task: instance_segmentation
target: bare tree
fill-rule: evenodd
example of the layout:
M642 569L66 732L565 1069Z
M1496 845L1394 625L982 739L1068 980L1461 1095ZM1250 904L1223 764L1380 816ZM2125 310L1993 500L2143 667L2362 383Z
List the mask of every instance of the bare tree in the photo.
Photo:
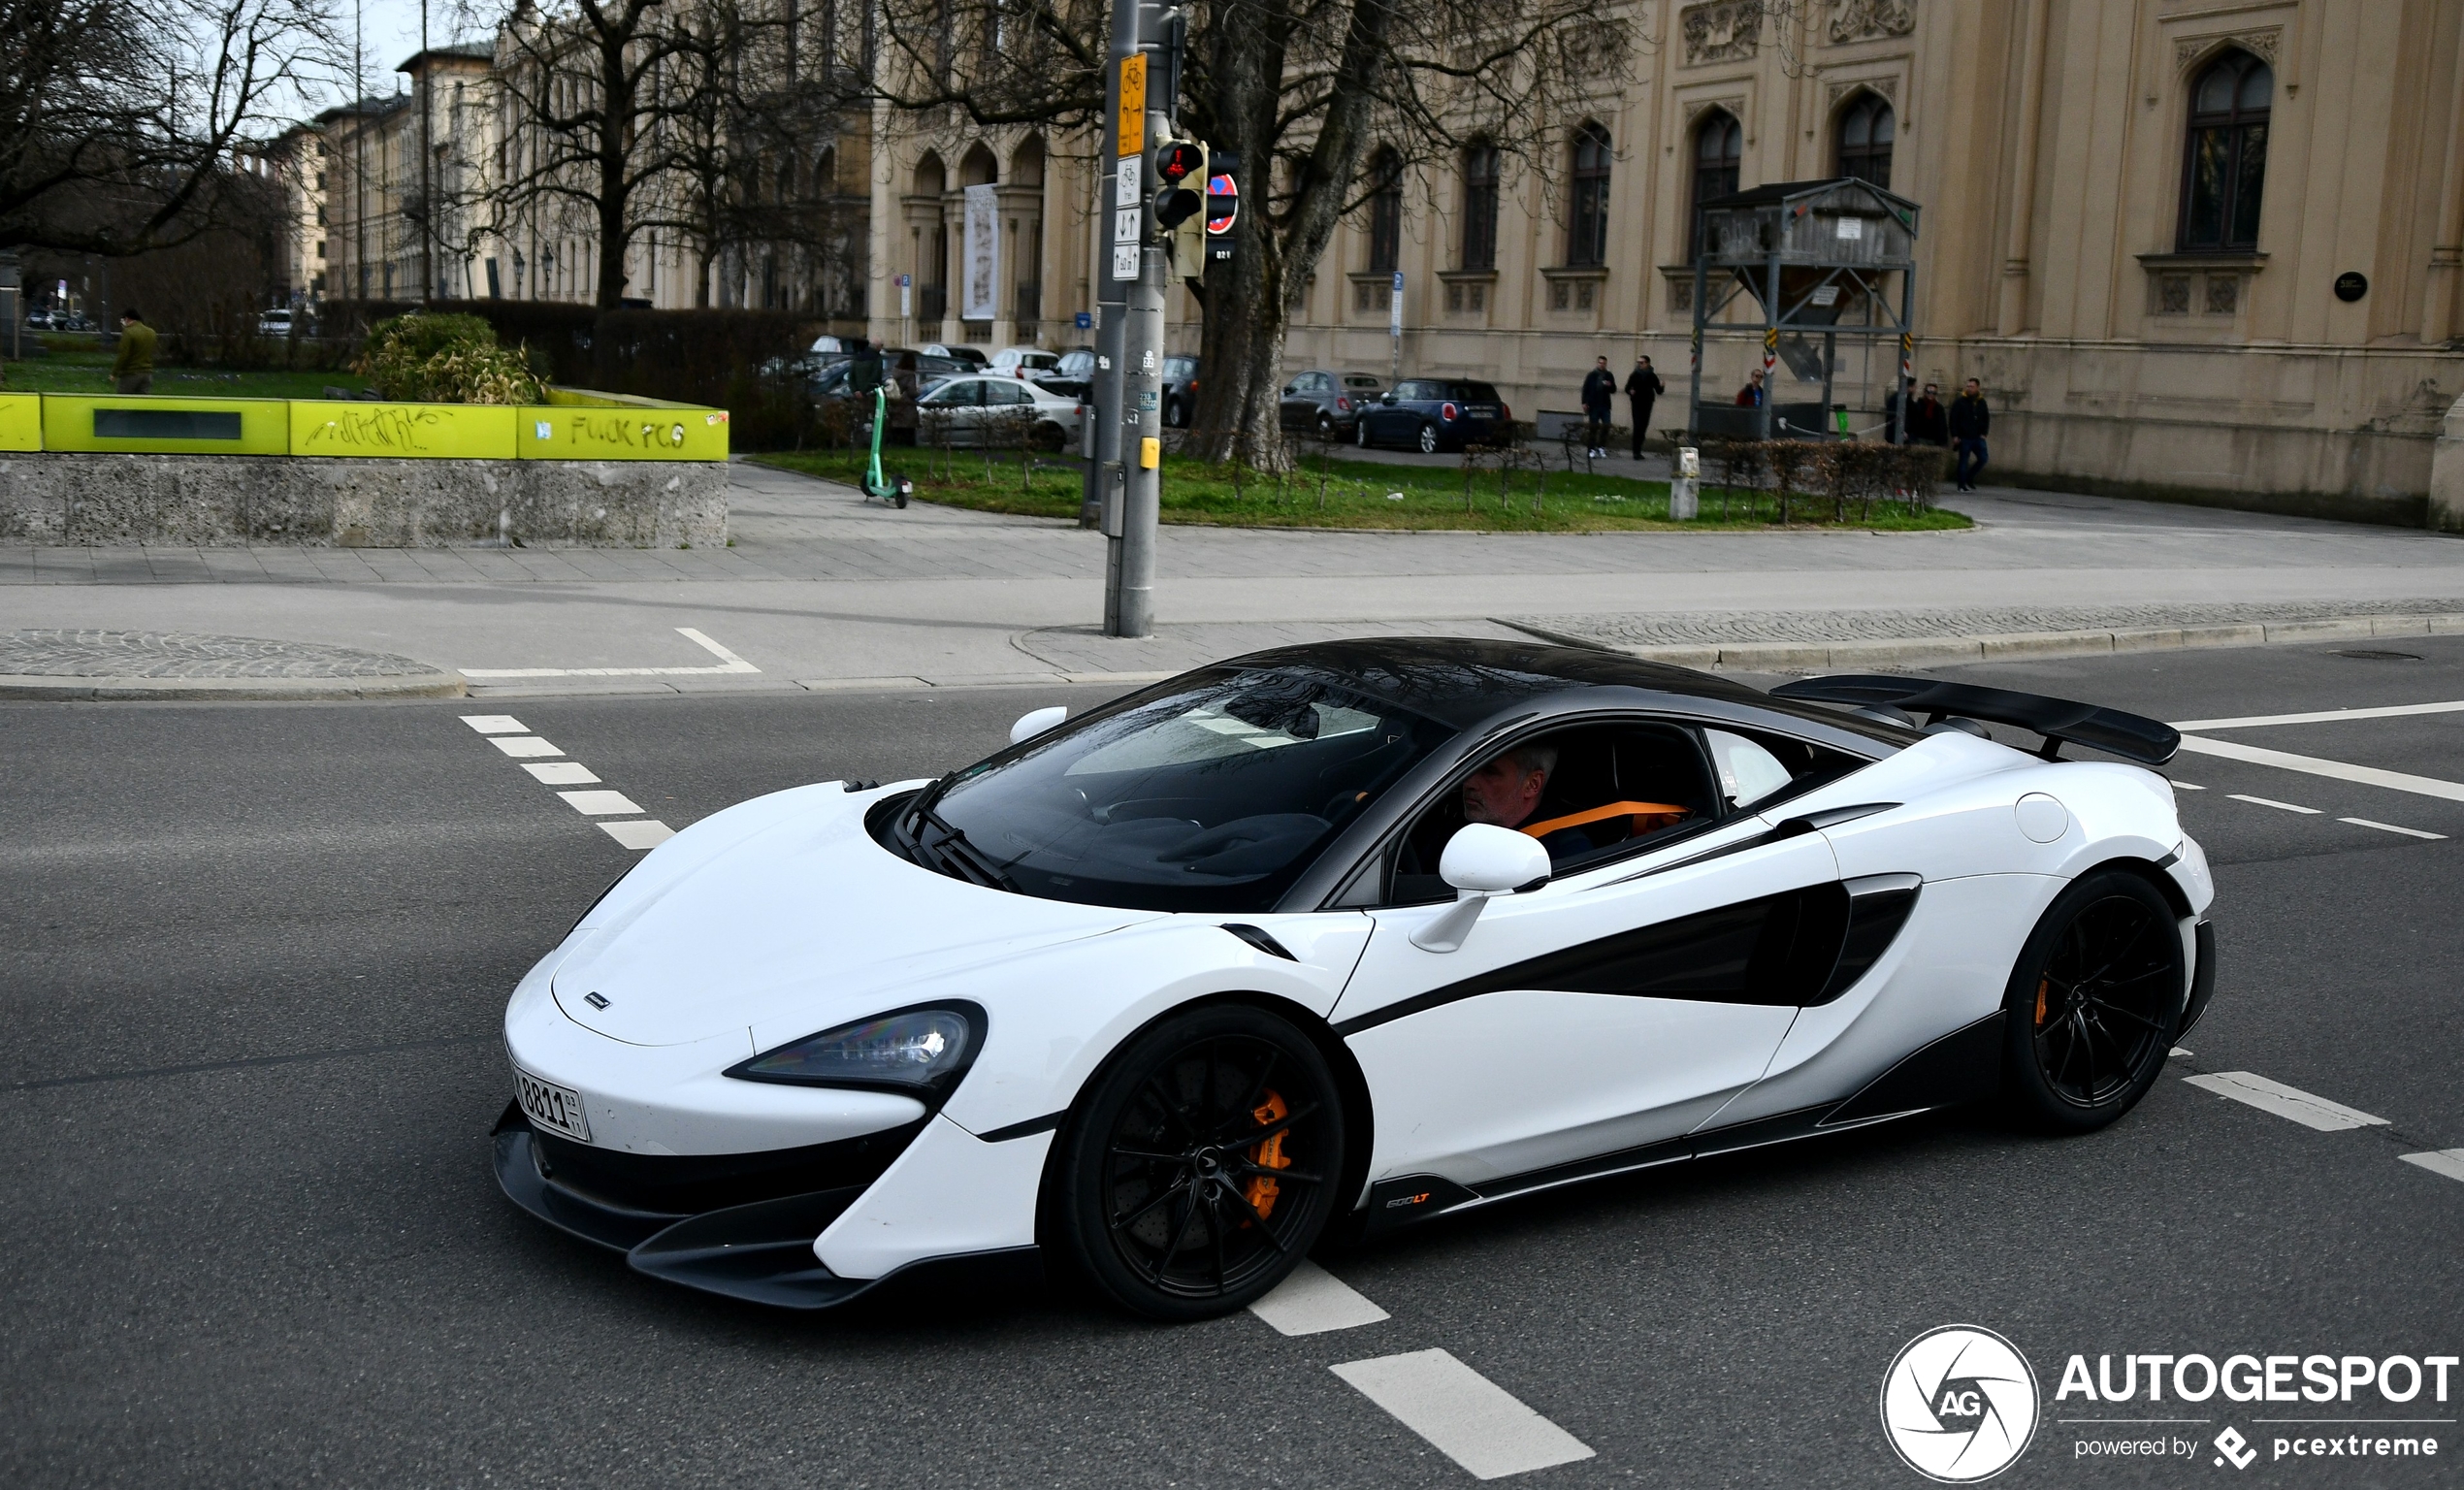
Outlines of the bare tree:
M31 246L118 256L188 241L253 208L235 155L305 110L307 89L335 75L340 55L325 0L152 0L142 7L119 0L0 0L0 246Z
M1232 260L1211 271L1203 291L1205 367L1191 443L1212 458L1251 451L1278 462L1281 367L1287 327L1344 215L1362 207L1377 185L1361 170L1373 146L1391 169L1427 178L1475 146L1520 164L1546 198L1583 97L1612 92L1626 75L1629 18L1594 0L1536 0L1505 9L1483 0L1190 0L1188 40L1177 105L1185 129L1241 157L1242 211L1232 235ZM957 113L985 125L1029 123L1064 130L1095 124L1104 107L1108 31L1097 0L883 0L886 61L875 85L882 101L906 112Z

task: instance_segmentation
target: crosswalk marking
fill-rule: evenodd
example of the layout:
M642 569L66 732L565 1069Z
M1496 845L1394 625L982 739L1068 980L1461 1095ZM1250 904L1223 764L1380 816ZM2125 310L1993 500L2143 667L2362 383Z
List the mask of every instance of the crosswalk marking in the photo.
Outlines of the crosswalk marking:
M2448 835L2353 817L2343 817L2339 822L2425 840L2444 841Z
M2464 711L2464 700L2407 705L2356 708L2300 713L2204 720L2175 723L2171 727L2182 731L2208 730L2415 716Z
M1331 1371L1479 1479L1494 1479L1594 1457L1594 1450L1442 1348L1356 1361L1333 1366Z
M2464 801L2464 784L2420 776L2184 734L2179 744L2182 750L2449 800Z
M1311 1261L1304 1259L1292 1274L1268 1294L1248 1306L1251 1312L1285 1336L1302 1336L1367 1325L1390 1318L1386 1312Z
M2226 1072L2184 1078L2187 1084L2247 1104L2318 1131L2328 1132L2387 1123L2384 1119L2248 1072Z
M2404 1154L2399 1156L2402 1160L2453 1180L2464 1182L2464 1148Z
M2242 794L2227 794L2228 798L2244 802L2305 815L2320 815L2320 809Z

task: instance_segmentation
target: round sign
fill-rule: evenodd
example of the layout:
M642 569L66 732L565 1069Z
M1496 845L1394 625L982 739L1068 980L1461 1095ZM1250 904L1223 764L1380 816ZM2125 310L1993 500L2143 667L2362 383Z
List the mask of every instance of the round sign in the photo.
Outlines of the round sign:
M2333 284L2333 290L2339 300L2349 303L2358 302L2367 294L2369 286L2366 276L2357 272L2346 272L2337 276Z
M1977 1326L1952 1325L1928 1332L1905 1344L1888 1370L1880 1400L1886 1437L1905 1463L1929 1478L1945 1483L1971 1483L1993 1477L2017 1460L2031 1441L2039 1417L2038 1386L2031 1368L2008 1339Z
M1233 178L1229 174L1217 173L1211 176L1207 183L1206 233L1215 236L1223 236L1231 231L1238 212L1239 190Z

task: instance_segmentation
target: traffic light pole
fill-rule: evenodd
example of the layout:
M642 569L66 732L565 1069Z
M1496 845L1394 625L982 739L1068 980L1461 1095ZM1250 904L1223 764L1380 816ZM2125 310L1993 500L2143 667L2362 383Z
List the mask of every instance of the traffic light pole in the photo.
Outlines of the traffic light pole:
M1097 376L1098 420L1097 460L1108 551L1104 629L1107 635L1138 638L1151 634L1160 487L1160 384L1167 278L1162 248L1151 242L1147 201L1146 155L1150 145L1168 138L1169 122L1148 88L1147 55L1163 42L1167 7L1150 0L1115 0L1111 102L1107 116L1105 157L1112 169L1098 215L1108 245L1098 300L1104 307ZM1178 77L1177 65L1156 69L1160 81Z

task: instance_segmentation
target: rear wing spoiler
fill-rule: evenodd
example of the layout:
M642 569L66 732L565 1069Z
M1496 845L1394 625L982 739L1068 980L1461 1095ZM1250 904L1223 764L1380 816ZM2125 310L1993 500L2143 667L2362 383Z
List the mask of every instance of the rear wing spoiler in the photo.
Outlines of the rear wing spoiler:
M1772 696L1788 699L1895 709L1933 724L1946 718L1961 717L2015 727L2043 735L2042 757L2054 761L2064 742L2099 751L2151 767L2165 764L2177 754L2181 736L2171 726L2142 716L2051 696L1908 676L1846 674L1799 680L1771 689Z

